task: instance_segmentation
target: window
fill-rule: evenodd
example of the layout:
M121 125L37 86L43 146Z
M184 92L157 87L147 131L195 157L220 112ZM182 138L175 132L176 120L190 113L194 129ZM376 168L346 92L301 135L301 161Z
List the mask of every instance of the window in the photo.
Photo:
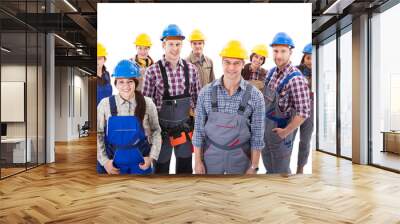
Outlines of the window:
M318 149L324 151L336 154L336 129L336 100L337 96L336 85L336 40L334 35L325 42L321 44L318 49L318 85L317 89L318 99L317 105L319 110L318 111Z
M400 70L398 56L400 49L400 45L397 44L400 39L400 35L396 30L398 26L398 21L400 21L400 3L384 12L373 16L371 20L372 37L371 59L371 88L370 115L372 123L371 128L372 152L370 156L373 164L396 170L400 170L400 105L399 101L400 91Z
M340 141L341 145L340 148L341 156L352 158L352 93L352 37L351 26L350 26L341 33L343 33L340 38L340 136L341 134Z

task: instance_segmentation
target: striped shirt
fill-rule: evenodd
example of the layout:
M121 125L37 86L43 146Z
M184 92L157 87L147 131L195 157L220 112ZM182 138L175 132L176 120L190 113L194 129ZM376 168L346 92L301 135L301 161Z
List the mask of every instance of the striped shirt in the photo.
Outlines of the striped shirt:
M295 111L296 115L306 118L310 117L310 99L308 83L305 77L301 75L293 77L283 88L279 95L279 99L278 103L280 110L286 113L285 116L290 116L291 111ZM296 71L301 73L298 69L289 62L281 71L278 67L272 76L271 81L265 84L270 88L276 89L285 77Z
M152 98L155 103L158 110L160 110L162 103L164 91L164 85L162 76L160 68L158 63L156 63L151 66L147 68L144 79L144 83L142 91L143 95ZM170 96L175 96L183 94L185 89L185 85L184 66L181 58L178 62L178 66L174 72L170 63L166 60L164 55L161 61L166 70L168 78L169 88L169 92ZM191 96L191 105L194 110L196 103L199 91L200 91L200 84L198 78L197 68L191 63L187 62L189 73L189 93Z
M218 111L231 114L237 114L239 106L246 89L246 86L250 84L242 78L240 82L239 87L232 96L229 96L227 91L223 84L223 77L209 84L202 88L197 102L194 133L192 142L194 146L201 148L205 142L205 122L208 115L212 110L211 104L212 92L213 86L218 86L217 95L218 107ZM262 150L264 147L264 125L265 107L264 98L261 92L255 88L252 88L250 100L249 100L244 112L245 117L249 118L250 124L250 129L251 137L250 141L251 149L256 150Z

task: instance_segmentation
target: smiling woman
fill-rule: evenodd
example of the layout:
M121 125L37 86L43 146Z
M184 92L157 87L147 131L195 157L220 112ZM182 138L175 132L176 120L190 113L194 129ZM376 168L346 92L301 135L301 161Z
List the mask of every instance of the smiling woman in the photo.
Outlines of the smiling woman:
M152 159L157 160L160 148L161 141L157 115L154 103L150 99L146 98L138 91L134 88L140 83L136 78L140 76L138 67L135 63L128 60L123 60L118 63L113 74L118 91L118 95L114 95L103 99L98 106L98 138L97 169L98 173L119 174L148 174L152 172Z

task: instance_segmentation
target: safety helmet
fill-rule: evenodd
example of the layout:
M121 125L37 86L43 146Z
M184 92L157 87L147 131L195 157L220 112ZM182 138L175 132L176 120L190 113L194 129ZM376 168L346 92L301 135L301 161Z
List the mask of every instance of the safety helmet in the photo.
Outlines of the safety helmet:
M273 45L288 45L290 49L291 48L295 48L294 42L290 36L283 32L278 32L273 39L272 43L270 44L271 48Z
M169 24L163 31L162 33L161 40L162 42L166 37L170 37L172 36L177 37L181 37L183 41L184 38L185 40L185 37L182 32L181 30L177 25L173 24Z
M220 53L220 56L223 57L235 58L244 59L248 58L247 52L243 46L242 45L240 41L234 40L230 40L225 46Z
M139 66L134 62L130 60L121 60L116 66L112 75L112 77L117 78L138 78L140 77L140 73Z
M108 54L105 47L100 43L97 43L97 57L104 57L108 55Z
M143 33L139 34L136 38L136 39L134 43L136 46L140 46L151 47L152 45L151 41L150 36L145 33Z
M260 45L256 45L252 50L252 53L254 53L261 56L266 57L268 57L268 53L267 46L263 44L258 44Z
M204 35L200 30L196 29L194 29L189 38L189 41L203 41L205 40L205 36Z
M305 54L312 54L312 44L310 43L308 44L304 47L303 52Z

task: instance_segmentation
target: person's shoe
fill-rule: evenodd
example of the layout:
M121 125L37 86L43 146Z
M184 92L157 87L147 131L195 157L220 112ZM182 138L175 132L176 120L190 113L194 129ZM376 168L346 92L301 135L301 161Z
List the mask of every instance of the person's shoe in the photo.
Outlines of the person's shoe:
M297 170L297 172L295 173L299 174L303 174L303 167L298 167Z

